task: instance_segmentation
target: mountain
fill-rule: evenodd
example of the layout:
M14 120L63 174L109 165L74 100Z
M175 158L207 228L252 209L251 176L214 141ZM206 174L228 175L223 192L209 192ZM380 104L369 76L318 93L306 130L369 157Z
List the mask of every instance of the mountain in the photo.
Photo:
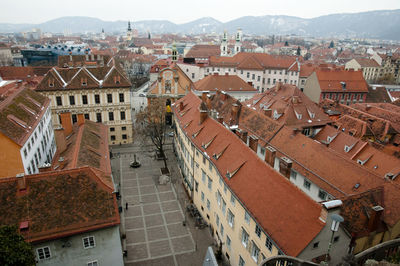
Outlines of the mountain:
M165 33L176 33L189 34L210 33L214 32L222 34L225 29L232 34L237 28L241 28L245 34L270 35L274 34L278 35L293 34L305 36L326 37L349 37L372 38L396 40L400 40L400 9L398 10L385 10L343 14L334 14L308 19L290 16L246 16L224 23L209 17L205 17L183 24L176 24L166 20L146 20L133 22L132 26L140 32ZM96 18L84 17L63 17L38 24L20 24L0 23L0 32L6 33L13 32L28 31L34 28L39 28L44 32L62 33L66 31L72 33L100 32L103 27L106 32L118 33L125 32L127 27L127 21L104 21Z

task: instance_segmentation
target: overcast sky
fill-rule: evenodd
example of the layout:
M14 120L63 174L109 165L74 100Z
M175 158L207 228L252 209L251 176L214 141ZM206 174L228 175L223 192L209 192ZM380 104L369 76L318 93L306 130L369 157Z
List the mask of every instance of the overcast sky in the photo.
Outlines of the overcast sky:
M202 17L209 16L224 22L244 16L281 15L286 15L310 18L333 13L350 13L374 10L391 9L400 9L400 0L197 0L193 1L171 0L1 0L0 4L1 10L0 22L17 23L40 23L63 16L88 16L110 21L120 20L131 21L158 19L165 19L177 23L185 23Z

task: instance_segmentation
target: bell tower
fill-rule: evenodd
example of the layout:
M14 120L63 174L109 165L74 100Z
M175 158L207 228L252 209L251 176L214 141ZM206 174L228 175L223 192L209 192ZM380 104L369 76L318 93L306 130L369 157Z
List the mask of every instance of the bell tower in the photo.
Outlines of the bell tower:
M239 28L237 31L235 38L236 40L234 50L234 54L236 54L240 52L241 52L242 40L242 30Z
M228 47L227 38L228 40L227 36L227 32L225 29L223 36L220 47L220 55L223 56L227 56L228 54Z

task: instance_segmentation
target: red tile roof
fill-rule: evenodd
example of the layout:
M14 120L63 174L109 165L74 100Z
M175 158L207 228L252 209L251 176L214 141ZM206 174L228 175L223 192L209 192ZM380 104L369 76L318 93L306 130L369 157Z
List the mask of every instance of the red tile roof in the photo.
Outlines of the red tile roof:
M220 46L218 45L203 45L197 44L192 47L185 56L187 58L208 58L211 56L216 56L220 55Z
M296 61L296 57L292 56L275 55L271 55L263 53L246 53L242 52L237 54L232 57L222 57L216 56L210 57L210 65L213 66L237 67L239 69L251 69L260 70L272 68L273 69L287 69L293 71L299 71L298 63Z
M361 71L352 71L336 69L335 70L325 69L321 69L316 71L317 78L322 92L363 92L368 93L368 86L365 80ZM343 88L342 82L345 82L345 91Z
M277 85L261 94L255 95L243 104L258 111L265 114L265 109L271 110L270 118L273 118L274 112L281 112L279 117L276 121L287 126L300 128L305 128L324 125L332 122L326 114L299 89L294 85L277 83Z
M120 224L117 202L112 189L105 185L92 169L88 167L52 172L47 172L39 174L26 176L22 178L11 177L0 179L0 225L18 225L24 221L29 221L29 227L27 231L22 233L28 242L41 242L108 227ZM20 192L18 183L25 179L26 186L26 190Z
M216 91L216 89L227 92L231 91L242 92L256 92L257 90L252 86L236 75L226 75L212 74L214 75L209 75L198 81L194 83L194 89L198 91Z
M233 133L228 130L221 124L208 117L203 123L199 125L199 111L200 99L192 93L189 94L176 102L174 109L175 115L181 128L196 146L200 150L209 156L211 160L215 165L223 179L246 208L258 222L268 235L272 237L282 251L286 254L296 256L311 242L324 226L320 219L321 206L312 200L266 164ZM182 101L185 109L181 113L177 108ZM201 145L215 138L206 149ZM225 149L224 153L217 159L212 155L220 153ZM226 172L232 173L231 177L227 179ZM192 137L195 132L199 132L196 137Z
M374 59L364 58L357 58L355 59L361 66L362 67L380 67L380 66Z
M21 80L25 81L30 79L36 76L43 76L52 68L50 67L20 67L6 66L2 66L4 67L0 67L0 77L4 80Z
M50 103L50 99L36 92L22 87L17 89L0 102L0 132L22 147L26 141L30 136L45 113Z

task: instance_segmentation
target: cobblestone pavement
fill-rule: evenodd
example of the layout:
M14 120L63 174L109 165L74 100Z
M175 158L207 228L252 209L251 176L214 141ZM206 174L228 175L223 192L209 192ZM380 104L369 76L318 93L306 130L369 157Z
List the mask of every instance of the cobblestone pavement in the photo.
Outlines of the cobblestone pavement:
M167 145L168 166L171 172L171 182L164 185L159 184L160 169L163 165L163 161L155 161L151 153L145 152L150 146L146 148L139 145L112 146L113 155L112 166L115 182L120 184L121 198L120 204L124 208L121 216L121 231L126 234L126 238L123 242L123 248L128 251L125 260L125 265L183 265L202 265L205 254L208 246L212 245L213 241L207 228L203 229L196 229L192 218L186 216L184 206L189 202L183 188L177 163L172 151L172 145ZM133 154L137 154L137 158L143 166L135 169L128 166L133 159ZM124 209L128 202L128 210ZM186 227L182 224L186 220Z

